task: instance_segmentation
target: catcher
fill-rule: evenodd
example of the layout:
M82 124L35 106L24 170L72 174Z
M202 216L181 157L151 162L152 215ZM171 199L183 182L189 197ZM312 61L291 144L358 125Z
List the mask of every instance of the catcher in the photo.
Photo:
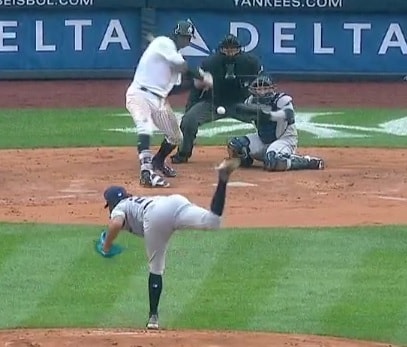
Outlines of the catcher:
M250 167L255 160L263 162L264 170L271 171L304 170L309 169L316 170L325 168L323 159L315 157L297 155L296 152L298 144L298 133L295 124L295 112L293 104L292 97L284 93L277 92L275 84L270 77L263 75L257 78L250 84L249 89L250 95L243 104L237 105L237 112L246 115L253 123L257 129L257 133L252 133L245 136L231 138L228 143L227 148L230 157L236 157L241 158L241 167Z

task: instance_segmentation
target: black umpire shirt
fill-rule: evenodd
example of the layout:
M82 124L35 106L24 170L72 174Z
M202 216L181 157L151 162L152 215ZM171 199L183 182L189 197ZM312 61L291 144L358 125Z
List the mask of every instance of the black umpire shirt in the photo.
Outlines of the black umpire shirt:
M210 72L213 76L213 92L210 90L204 93L200 90L192 86L188 104L194 104L202 100L212 101L212 93L214 97L213 101L215 105L225 105L242 102L249 96L248 91L248 86L257 76L261 68L261 64L257 57L247 53L241 53L234 57L228 57L220 53L216 53L203 61L201 65L202 69Z

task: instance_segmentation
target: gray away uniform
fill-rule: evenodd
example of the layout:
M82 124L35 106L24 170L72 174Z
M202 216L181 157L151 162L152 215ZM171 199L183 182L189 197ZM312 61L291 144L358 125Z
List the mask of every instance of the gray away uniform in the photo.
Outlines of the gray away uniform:
M285 116L284 110L289 109L295 113L291 96L282 93L278 94L271 105L266 105L268 111L280 111L280 114L276 112L267 119L261 118L254 120L257 129L257 133L247 134L246 136L250 142L249 147L252 158L258 160L263 161L266 153L274 151L276 153L280 153L284 155L291 155L295 153L298 145L298 133L294 122L294 115L291 121L287 120ZM246 101L247 104L253 103L254 98L251 95Z
M262 161L265 169L269 171L278 171L312 169L324 169L324 163L322 159L316 157L302 156L296 154L298 143L298 133L295 124L295 112L291 96L284 93L276 93L269 104L260 104L256 102L256 98L251 95L239 109L249 117L257 129L257 133L251 133L244 136L232 138L228 143L228 147L241 158L241 166L248 167L252 165L254 160Z
M221 217L208 210L194 204L182 195L175 194L167 196L159 196L139 197L133 196L120 201L112 211L111 216L112 219L119 216L125 219L123 229L145 239L145 245L148 258L150 274L162 275L165 268L165 260L168 243L171 236L176 230L189 229L209 230L210 229L219 229L221 221Z

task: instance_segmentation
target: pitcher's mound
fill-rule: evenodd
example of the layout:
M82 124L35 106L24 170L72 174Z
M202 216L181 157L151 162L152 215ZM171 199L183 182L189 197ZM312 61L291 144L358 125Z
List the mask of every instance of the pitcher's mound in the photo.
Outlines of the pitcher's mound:
M263 333L198 331L163 331L155 332L124 330L84 329L63 329L41 330L33 329L29 330L12 330L0 332L0 346L11 347L62 347L69 346L92 347L109 347L114 346L127 347L277 347L281 346L310 347L318 346L335 347L361 347L374 346L389 347L389 344L384 344L335 338L303 335L294 335Z

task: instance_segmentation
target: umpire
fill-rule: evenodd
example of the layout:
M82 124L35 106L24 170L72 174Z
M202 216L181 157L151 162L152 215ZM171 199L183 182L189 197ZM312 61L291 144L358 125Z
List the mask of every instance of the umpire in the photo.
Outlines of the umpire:
M187 103L180 127L183 134L183 143L179 146L176 154L171 157L172 163L177 164L182 163L186 163L191 156L199 126L221 118L230 117L235 118L241 121L248 122L243 118L239 118L234 111L236 104L243 102L249 96L248 87L251 81L258 75L262 68L260 62L257 57L243 52L241 45L236 36L229 34L220 42L217 52L203 61L201 67L203 70L211 73L213 77L213 90L202 90L201 85L193 84ZM224 106L227 112L223 115L215 114L218 106Z

